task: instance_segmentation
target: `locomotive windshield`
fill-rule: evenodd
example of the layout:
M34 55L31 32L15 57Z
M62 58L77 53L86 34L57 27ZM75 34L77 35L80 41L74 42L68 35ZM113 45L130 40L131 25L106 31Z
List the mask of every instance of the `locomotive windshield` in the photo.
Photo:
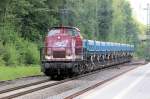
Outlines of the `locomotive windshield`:
M52 36L56 34L63 33L68 34L72 36L74 36L78 35L78 34L77 30L76 30L72 28L53 28L48 32L48 36Z

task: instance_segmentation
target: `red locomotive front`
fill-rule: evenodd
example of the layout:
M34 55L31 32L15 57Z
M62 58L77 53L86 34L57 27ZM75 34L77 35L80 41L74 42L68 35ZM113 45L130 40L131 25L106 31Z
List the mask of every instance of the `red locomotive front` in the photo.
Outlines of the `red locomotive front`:
M72 68L76 67L82 62L83 58L83 53L82 38L81 38L79 29L78 29L74 27L52 27L48 32L48 34L45 39L45 43L44 46L41 51L41 68L42 72L48 76L54 77L53 76L57 75L61 76L71 74L71 72L77 72Z
M82 58L82 40L80 35L80 31L76 28L72 27L55 27L51 28L48 32L48 34L46 38L45 39L45 60L50 61L72 61L81 60Z

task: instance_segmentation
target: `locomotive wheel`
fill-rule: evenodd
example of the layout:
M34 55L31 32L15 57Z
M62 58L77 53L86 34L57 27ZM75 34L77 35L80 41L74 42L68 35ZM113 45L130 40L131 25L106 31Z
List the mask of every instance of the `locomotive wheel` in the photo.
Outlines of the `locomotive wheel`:
M55 80L57 78L56 75L50 75L51 79L51 80Z
M54 71L52 71L48 69L49 70L45 70L44 74L47 76L49 76L52 80L53 78L53 80L57 78L57 75L56 75L52 73Z
M71 71L71 73L72 71L71 76L73 75L77 76L76 75L80 74L79 71L79 65L75 64L72 69Z
M46 69L44 72L45 75L47 76L51 76L50 72L51 71Z
M55 75L57 76L53 79L56 80L60 80L64 79L64 76L62 75Z

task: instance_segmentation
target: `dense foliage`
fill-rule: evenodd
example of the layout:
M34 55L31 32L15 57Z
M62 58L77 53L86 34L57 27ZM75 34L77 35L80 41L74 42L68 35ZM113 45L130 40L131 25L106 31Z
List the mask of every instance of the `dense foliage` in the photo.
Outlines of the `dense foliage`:
M1 0L0 3L0 64L5 65L33 64L39 64L39 46L41 46L44 37L46 33L48 28L52 26L67 25L75 26L80 28L82 35L86 38L90 39L94 39L106 41L120 42L129 43L134 44L132 43L138 44L138 34L140 31L139 26L132 16L132 13L129 2L125 0Z

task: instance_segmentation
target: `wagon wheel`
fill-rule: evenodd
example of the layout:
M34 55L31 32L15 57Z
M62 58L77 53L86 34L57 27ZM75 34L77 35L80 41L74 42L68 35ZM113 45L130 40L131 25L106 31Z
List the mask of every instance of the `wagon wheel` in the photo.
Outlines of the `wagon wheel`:
M79 73L79 66L77 64L73 66L72 72L74 75L78 75Z
M90 70L90 65L89 64L91 63L87 62L89 63L85 63L85 68L86 72L90 72L91 68Z
M80 64L79 67L79 73L82 74L84 73L84 65Z

